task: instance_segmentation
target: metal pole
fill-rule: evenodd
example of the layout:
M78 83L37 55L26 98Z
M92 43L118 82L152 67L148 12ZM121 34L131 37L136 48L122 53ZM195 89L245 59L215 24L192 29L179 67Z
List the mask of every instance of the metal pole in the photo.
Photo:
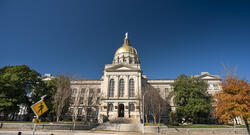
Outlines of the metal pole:
M34 122L33 130L33 134L31 135L35 135L36 124Z
M142 109L143 114L142 115L143 119L142 130L143 135L144 133L144 122L145 124L144 115L144 95L146 94L143 94L143 100L142 104L143 108Z
M36 125L36 124L33 120L33 125L34 123L33 127L33 131L32 135L35 135ZM38 119L40 117L36 116L34 117Z

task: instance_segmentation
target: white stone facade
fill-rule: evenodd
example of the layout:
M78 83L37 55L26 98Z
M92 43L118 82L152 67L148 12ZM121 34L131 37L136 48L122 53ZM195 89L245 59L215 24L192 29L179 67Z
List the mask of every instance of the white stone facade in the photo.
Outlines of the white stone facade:
M143 85L148 84L157 89L159 89L163 98L167 98L172 88L170 84L174 82L175 79L150 79L142 75L142 71L140 65L140 61L136 49L132 47L129 43L129 39L127 37L124 39L124 43L116 52L112 64L106 64L104 69L104 73L102 78L98 80L88 80L72 81L72 87L73 92L72 96L75 102L79 102L83 103L71 108L75 108L80 109L79 114L84 115L85 113L83 108L88 106L88 98L90 95L91 91L95 91L95 97L93 101L96 100L96 102L91 104L91 106L96 108L96 116L97 114L99 119L104 117L110 120L120 118L127 119L136 122L140 122L141 118L142 94L142 89ZM202 74L195 76L202 79L207 80L209 85L208 92L211 94L213 94L222 89L220 87L221 79L219 76L211 75L206 72L202 72ZM174 107L173 102L169 104ZM80 98L85 101L79 101ZM84 92L80 91L84 88Z

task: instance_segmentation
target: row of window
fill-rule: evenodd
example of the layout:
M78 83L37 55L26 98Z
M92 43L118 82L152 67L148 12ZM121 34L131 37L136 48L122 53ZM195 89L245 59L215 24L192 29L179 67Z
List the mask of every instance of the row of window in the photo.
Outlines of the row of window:
M211 90L212 90L212 86L214 89L215 90L219 90L219 84L209 84L209 85L208 89Z
M80 91L81 94L85 94L86 90L86 88L81 88ZM72 94L76 94L78 89L77 88L73 88L72 90ZM89 89L89 94L90 96L93 92L94 94L94 89ZM101 91L101 90L99 87L97 90L97 93L100 93Z
M84 108L79 108L78 107L77 112L78 115L82 115L83 109ZM72 113L73 113L74 109L72 108L70 108L69 112Z
M125 87L124 79L120 79L122 80L119 80L118 93L118 97L124 97L124 93ZM109 82L108 96L110 97L114 97L114 92L115 88L114 86L115 84L114 79L111 79ZM134 79L130 79L129 82L129 97L133 97L135 96L134 91L135 87L134 89Z
M135 107L134 103L129 103L128 109L130 110L128 111L135 111ZM108 103L108 109L107 107L108 111L114 111L114 108L113 103ZM115 108L118 109L118 108L119 107Z
M84 102L84 97L80 97L79 102L79 104L83 104ZM100 97L97 97L96 100L96 104L99 104L100 102ZM92 99L93 101L92 97L89 97L88 101L91 102L93 102ZM76 98L74 97L72 97L72 102L74 103Z
M78 117L79 116L83 115L83 108L76 108L75 112L76 110L77 112ZM75 109L71 108L70 107L70 111L69 109L70 113L73 113L73 110ZM98 114L98 109L96 109L94 113L97 114ZM90 108L89 107L89 109L90 109Z

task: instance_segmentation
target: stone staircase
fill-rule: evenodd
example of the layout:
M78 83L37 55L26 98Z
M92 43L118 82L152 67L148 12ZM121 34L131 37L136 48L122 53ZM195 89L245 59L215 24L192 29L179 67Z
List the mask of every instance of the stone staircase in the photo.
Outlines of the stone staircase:
M118 118L101 124L99 125L95 128L92 130L99 130L116 131L127 131L136 132L140 131L141 127L141 124L137 122L137 123L131 119Z
M133 119L129 118L118 118L108 121L108 123L119 124L126 124L139 123L139 122Z

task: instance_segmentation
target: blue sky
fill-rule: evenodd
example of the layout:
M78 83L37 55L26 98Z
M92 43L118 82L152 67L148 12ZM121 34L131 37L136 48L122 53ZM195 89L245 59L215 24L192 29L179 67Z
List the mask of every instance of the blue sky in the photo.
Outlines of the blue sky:
M122 44L125 32L129 32L129 36L132 46L136 48L139 54L142 69L144 74L149 78L174 78L183 73L190 75L195 75L204 72L221 75L223 71L222 63L230 67L237 67L239 76L250 79L250 0L150 0L69 0L22 0L1 0L0 3L0 66L25 64L41 73L70 73L76 75L80 78L95 79L99 79L103 74L104 64L111 64L115 52Z

